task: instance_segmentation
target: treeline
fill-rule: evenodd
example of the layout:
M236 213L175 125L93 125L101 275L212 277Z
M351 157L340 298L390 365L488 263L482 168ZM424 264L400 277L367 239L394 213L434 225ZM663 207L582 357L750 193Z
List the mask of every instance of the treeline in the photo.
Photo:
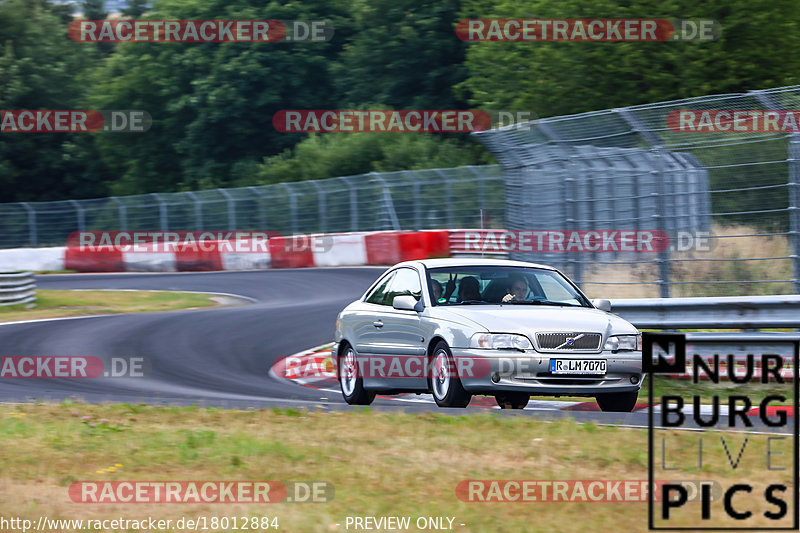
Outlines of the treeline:
M330 42L254 44L100 44L71 42L66 26L79 10L87 20L107 17L104 1L0 0L0 109L139 109L149 111L154 124L145 134L0 134L0 202L47 200L251 185L380 171L491 163L491 156L466 135L360 133L312 135L279 133L272 125L272 116L281 109L417 108L422 109L484 108L525 110L542 117L707 94L733 92L800 83L800 3L795 0L625 0L306 0L298 2L247 0L129 0L124 16L158 19L326 19L336 30ZM720 22L724 35L717 42L593 43L466 43L455 37L454 24L461 18L516 18L711 18Z

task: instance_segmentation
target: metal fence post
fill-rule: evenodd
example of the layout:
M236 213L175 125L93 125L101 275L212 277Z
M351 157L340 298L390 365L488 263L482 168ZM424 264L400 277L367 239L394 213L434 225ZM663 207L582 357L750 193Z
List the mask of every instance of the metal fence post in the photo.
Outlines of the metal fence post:
M20 203L27 212L28 218L29 239L32 247L38 246L38 237L36 223L37 225L35 210L26 202Z
M237 225L236 222L236 214L235 203L236 201L233 197L227 190L220 188L216 189L225 197L227 201L228 213L228 222L229 230L235 230Z
M390 190L384 179L377 172L370 172L369 175L373 176L375 180L381 183L382 191L381 195L383 211L389 216L389 222L393 229L398 231L401 229L394 206Z
M472 174L476 176L476 180L478 185L478 193L480 220L480 226L483 230L484 212L486 204L485 183L485 176L478 171L473 165L467 166L467 167Z
M267 231L267 220L266 209L263 204L264 194L260 189L254 186L248 186L247 189L251 191L258 199L257 201L259 216L259 223L261 227L261 231Z
M793 278L793 288L795 294L800 294L800 134L795 133L790 135L788 148L789 184L789 210L790 236L792 248Z
M78 228L78 231L82 232L85 231L86 226L85 225L85 209L81 206L79 202L75 200L69 200L69 203L75 208Z
M195 231L202 231L203 227L202 203L194 192L189 191L185 193L194 203L195 225Z
M120 227L119 229L122 231L127 231L127 214L125 205L121 201L118 197L110 197L110 200L116 203L118 207L118 212Z
M166 204L162 201L158 193L151 193L151 196L155 198L158 204L160 224L160 230L164 232L168 231L168 217L167 208Z
M311 180L310 182L317 192L318 208L318 218L320 222L318 228L318 232L322 233L326 233L327 224L326 221L327 216L326 212L325 193L322 188L317 181Z
M296 193L292 189L289 184L284 182L285 183L278 184L285 188L289 196L290 220L290 230L293 236L298 234L297 227L297 206Z
M345 182L349 189L350 205L350 212L351 232L358 232L359 223L357 205L357 195L356 188L352 185L350 181L350 177L342 177L341 179Z
M655 146L650 150L658 160L658 169L650 171L653 176L656 192L654 193L655 197L655 212L653 215L658 230L666 233L665 204L664 194L665 190L663 181L664 177L663 161L660 146ZM670 256L669 247L664 247L666 248L658 253L659 278L657 282L659 286L660 298L666 298L670 297L670 285L671 281L670 270Z
M445 197L444 201L446 208L446 223L448 228L454 228L454 223L452 207L453 205L452 194L452 185L450 177L444 173L443 169L434 169L437 175L441 177L443 181L445 189Z
M419 232L422 228L421 205L421 195L419 179L415 171L405 171L412 177L412 186L413 202L414 230Z
M579 214L578 205L576 201L576 184L575 184L578 165L576 163L577 155L570 155L566 162L567 176L564 180L564 187L566 211L567 215L566 220L567 229L572 230L579 230L578 218ZM572 265L572 275L577 285L583 289L583 260L580 256L579 252L571 252L569 261Z

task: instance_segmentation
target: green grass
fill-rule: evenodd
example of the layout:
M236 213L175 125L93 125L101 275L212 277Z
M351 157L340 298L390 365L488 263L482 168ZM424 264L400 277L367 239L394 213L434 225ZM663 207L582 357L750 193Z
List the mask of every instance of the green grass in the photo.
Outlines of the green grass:
M647 480L647 431L576 423L572 420L545 421L498 412L460 416L458 412L381 413L366 409L326 413L301 410L271 409L241 411L194 407L151 407L140 405L95 405L67 402L60 404L0 405L0 515L37 519L41 514L54 518L103 518L148 515L160 518L208 516L278 516L282 531L314 532L343 531L346 516L456 516L456 530L465 532L514 531L646 531L646 503L480 503L460 501L454 490L460 481L473 479L584 480ZM66 495L71 482L100 480L184 480L327 481L336 489L332 502L312 504L113 504L93 505L72 503ZM690 479L753 479L762 468L765 441L753 437L733 478L717 437L707 434L704 469L680 475ZM691 467L699 434L669 431L670 465L682 462ZM732 449L740 449L742 436L725 436Z
M121 313L131 313L169 311L184 309L209 307L218 305L213 296L199 293L156 291L54 290L36 290L37 298L35 307L28 308L26 304L0 307L0 322L34 319Z

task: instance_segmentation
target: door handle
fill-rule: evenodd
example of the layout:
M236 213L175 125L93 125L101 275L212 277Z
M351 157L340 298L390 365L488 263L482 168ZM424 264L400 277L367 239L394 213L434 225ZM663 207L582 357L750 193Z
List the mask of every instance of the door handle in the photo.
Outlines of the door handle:
M383 322L380 320L376 321L374 321L373 324L376 328L382 328L383 326Z

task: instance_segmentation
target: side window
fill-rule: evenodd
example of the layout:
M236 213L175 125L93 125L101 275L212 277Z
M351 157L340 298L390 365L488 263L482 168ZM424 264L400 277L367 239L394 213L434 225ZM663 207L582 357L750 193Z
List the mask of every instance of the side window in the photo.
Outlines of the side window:
M418 273L414 270L407 268L402 268L398 270L391 284L387 299L386 300L386 305L392 305L394 297L404 295L412 295L418 302L421 297L421 287Z
M365 301L369 303L381 305L389 305L391 304L386 302L388 293L388 289L391 282L396 277L396 272L392 272L384 278L368 296Z

